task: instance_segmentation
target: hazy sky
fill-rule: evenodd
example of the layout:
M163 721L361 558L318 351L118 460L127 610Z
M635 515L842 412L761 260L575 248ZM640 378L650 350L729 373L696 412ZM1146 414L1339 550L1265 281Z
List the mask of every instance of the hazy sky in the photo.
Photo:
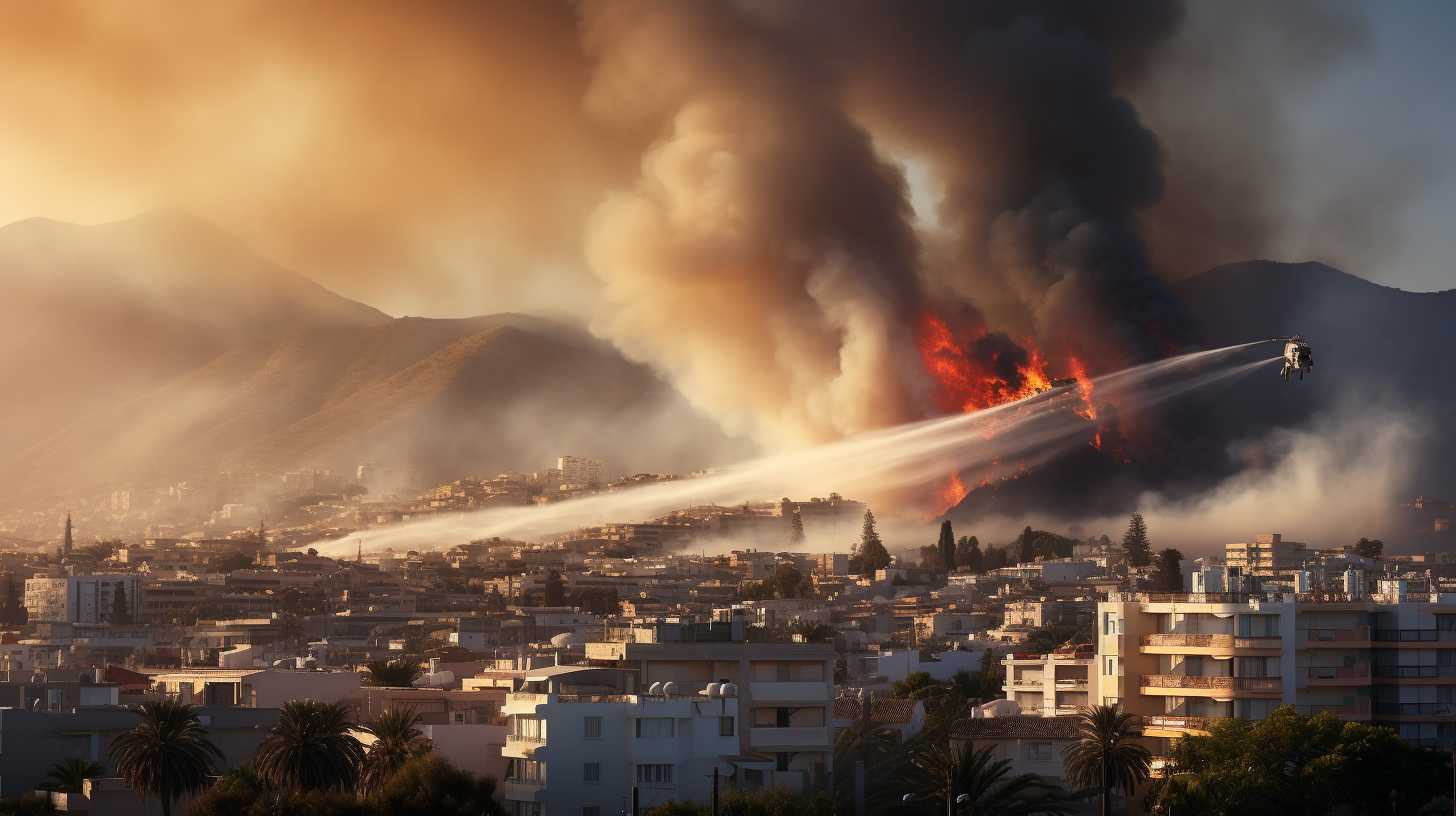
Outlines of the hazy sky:
M1382 261L1349 271L1392 286L1421 291L1456 288L1456 232L1451 229L1456 212L1456 93L1449 82L1456 68L1451 44L1456 35L1456 6L1442 0L1396 0L1366 4L1375 37L1369 55L1335 70L1320 87L1284 97L1291 110L1289 123L1298 151L1298 197L1315 202L1345 202L1345 206L1380 206L1377 192L1375 202L1362 201L1361 194L1380 187L1378 176L1393 175L1414 186L1415 192L1394 223L1399 233L1371 237L1390 249ZM1320 256L1312 238L1303 238L1287 249L1291 256Z
M0 223L36 216L83 222L117 220L150 208L173 205L209 217L282 262L341 292L396 314L456 315L544 307L588 315L601 285L582 263L582 238L592 214L607 196L631 188L653 133L635 131L630 117L592 107L594 59L582 52L576 19L554 3L508 3L451 8L452 14L413 15L405 4L355 4L344 17L339 5L241 2L190 7L184 20L174 4L5 4L0 18ZM1276 130L1255 116L1216 140L1257 150L1276 137L1284 145L1274 192L1282 221L1263 253L1284 260L1322 259L1382 283L1420 291L1455 287L1456 173L1456 95L1449 90L1456 13L1442 0L1402 0L1361 5L1323 4L1366 19L1341 58L1315 58L1304 75L1287 69L1272 52L1318 50L1326 28L1299 26L1298 2L1282 4L1258 64L1239 64L1241 50L1203 67L1213 75L1236 74L1276 100L1283 120ZM1197 130L1202 86L1177 87L1160 120ZM1208 1L1189 6L1187 26L1217 31L1232 5ZM911 175L917 207L934 199L932 175ZM1241 13L1257 22L1261 5L1248 2Z

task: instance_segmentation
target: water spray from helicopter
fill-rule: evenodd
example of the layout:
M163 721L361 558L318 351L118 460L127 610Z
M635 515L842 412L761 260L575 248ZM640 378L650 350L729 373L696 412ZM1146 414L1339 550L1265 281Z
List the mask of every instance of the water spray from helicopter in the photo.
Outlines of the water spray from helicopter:
M535 506L490 509L402 523L311 545L327 556L346 557L363 548L370 551L437 550L488 537L539 538L597 524L654 518L687 506L710 504L730 505L771 496L824 492L873 493L928 485L944 477L946 471L992 466L1010 458L1031 465L1083 444L1097 432L1082 406L1076 385L1063 385L1025 398L973 412L892 427L801 450L772 454L703 475ZM1117 371L1089 380L1099 399L1129 408L1151 406L1236 378L1281 359L1277 356L1239 363L1237 353L1269 341L1259 341L1186 354Z

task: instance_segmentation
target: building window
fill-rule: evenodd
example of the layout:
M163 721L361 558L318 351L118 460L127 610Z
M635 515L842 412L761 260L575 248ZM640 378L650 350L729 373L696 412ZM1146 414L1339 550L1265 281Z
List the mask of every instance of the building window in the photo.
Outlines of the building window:
M601 781L601 768L600 763L593 762L583 764L583 781L587 783L597 783Z
M673 781L673 764L638 764L636 768L636 780L638 785L671 785Z
M584 718L584 739L600 739L602 735L602 718L599 716L589 716Z
M720 736L727 737L731 737L735 735L735 718L731 716L724 716L720 718Z
M675 721L671 718L655 718L640 718L636 720L636 737L641 738L670 738L674 736L674 727Z
M1041 762L1053 760L1053 748L1051 743L1043 742L1033 742L1024 744L1024 758L1029 761L1036 761Z

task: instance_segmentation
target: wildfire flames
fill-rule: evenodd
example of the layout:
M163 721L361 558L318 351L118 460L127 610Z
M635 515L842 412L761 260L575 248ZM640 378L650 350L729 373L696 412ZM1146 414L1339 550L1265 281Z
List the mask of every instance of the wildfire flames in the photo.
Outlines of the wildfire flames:
M1053 388L1045 359L1035 345L1025 340L1015 343L1000 335L992 335L983 327L957 333L945 320L928 312L922 318L919 336L919 348L924 366L936 382L936 402L946 412L971 412L1036 395ZM1096 426L1098 419L1093 384L1082 361L1075 357L1068 357L1067 366L1075 382L1079 406L1073 410ZM958 473L952 473L938 495L941 506L948 509L960 503L970 492ZM1093 447L1102 449L1100 428L1090 441ZM1003 478L1016 478L1024 471L1024 467L1014 474ZM991 479L983 479L978 487L989 485Z
M1094 391L1093 384L1086 372L1084 364L1077 357L1068 357L1068 366L1072 376L1076 381L1077 391L1082 404L1076 411L1080 415L1096 425L1098 418L1097 410L1094 401ZM1102 443L1100 427L1095 433L1091 443L1094 448L1101 449Z
M974 357L966 350L980 346L989 333L983 327L966 337L959 339L943 319L927 313L922 322L919 347L924 365L938 383L937 400L943 410L969 412L1032 396L1052 387L1046 364L1039 351L1028 343L1022 344L1026 360L1009 359L1005 348L988 347L983 356Z

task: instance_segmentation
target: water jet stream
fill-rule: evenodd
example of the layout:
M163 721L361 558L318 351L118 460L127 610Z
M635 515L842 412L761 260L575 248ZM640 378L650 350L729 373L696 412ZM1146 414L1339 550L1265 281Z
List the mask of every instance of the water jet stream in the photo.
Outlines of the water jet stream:
M653 484L547 504L444 515L363 531L310 545L329 557L349 557L361 545L370 551L437 550L489 537L536 539L598 524L651 519L685 507L708 504L735 505L751 500L788 495L821 495L833 490L847 495L932 484L950 471L985 466L1013 457L1026 462L1041 462L1086 441L1095 427L1074 410L1080 404L1073 388L1063 387L983 410L888 428L806 449L772 454L698 477ZM1092 380L1098 400L1129 407L1150 406L1242 375L1282 358L1274 357L1239 364L1232 355L1267 340L1177 356L1107 374Z

